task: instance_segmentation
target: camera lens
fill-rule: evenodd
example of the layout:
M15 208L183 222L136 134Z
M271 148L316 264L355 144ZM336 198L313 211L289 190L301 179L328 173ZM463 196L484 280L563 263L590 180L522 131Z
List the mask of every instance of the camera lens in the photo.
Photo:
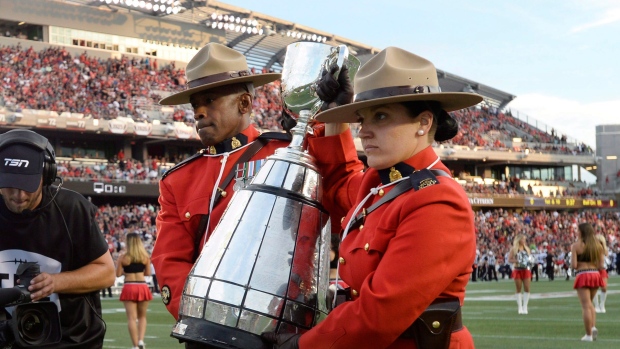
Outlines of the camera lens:
M36 308L32 308L25 311L21 316L19 320L18 327L22 340L31 345L34 345L44 343L50 332L50 323L45 313Z

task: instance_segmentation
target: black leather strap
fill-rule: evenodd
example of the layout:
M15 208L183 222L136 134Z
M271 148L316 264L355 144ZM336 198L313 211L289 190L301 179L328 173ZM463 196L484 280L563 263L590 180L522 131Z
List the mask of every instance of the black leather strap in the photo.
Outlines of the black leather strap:
M403 181L398 184L378 201L367 209L363 209L361 213L354 218L349 229L354 229L364 221L366 215L368 215L382 205L394 199L404 193L412 189L416 189L417 190L421 188L421 184L426 180L436 181L436 176L442 176L452 178L447 172L437 169L426 169L424 170L416 171L410 175L409 179Z

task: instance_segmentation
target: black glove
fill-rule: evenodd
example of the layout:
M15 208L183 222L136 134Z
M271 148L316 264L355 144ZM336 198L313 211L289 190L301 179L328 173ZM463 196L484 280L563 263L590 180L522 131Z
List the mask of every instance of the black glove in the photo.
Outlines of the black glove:
M283 129L288 132L297 125L297 121L290 116L287 112L283 110L282 113L281 120L280 118L280 123Z
M348 69L345 65L341 68L337 81L334 77L334 75L338 70L338 66L335 64L330 67L329 73L327 70L323 70L321 78L317 84L317 88L316 92L318 97L324 102L321 109L324 110L348 104L352 102L354 93L353 86L348 75Z
M265 332L261 334L261 339L265 342L273 345L272 348L275 349L299 349L298 343L300 334L289 333L283 334L277 334L274 332Z

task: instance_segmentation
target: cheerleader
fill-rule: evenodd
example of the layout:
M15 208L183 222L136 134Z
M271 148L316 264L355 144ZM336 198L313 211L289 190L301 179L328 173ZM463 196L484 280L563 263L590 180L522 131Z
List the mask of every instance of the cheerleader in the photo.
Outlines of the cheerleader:
M594 306L597 313L606 313L605 305L607 289L608 272L607 271L610 265L610 261L608 255L608 250L605 237L601 234L594 235L602 245L604 249L604 266L601 270L600 268L599 271L603 280L603 285L600 289L595 295L593 301Z
M149 301L152 300L152 295L145 280L145 276L151 276L150 258L144 246L140 237L137 233L128 233L126 239L126 247L127 251L119 256L117 265L116 276L125 275L123 288L119 299L124 303L128 322L128 329L134 349L144 349L144 338L147 324L146 315Z
M597 339L598 332L595 326L596 318L595 308L592 301L599 287L603 287L604 283L599 270L604 266L604 250L602 245L595 237L594 230L591 224L587 223L583 223L578 226L579 232L579 238L571 247L571 267L576 270L576 278L574 284L582 309L582 315L586 334L580 339L583 341L593 341Z
M513 240L513 246L510 251L509 258L509 262L514 264L512 275L516 288L516 298L518 305L518 314L528 314L528 305L530 294L530 285L532 277L531 269L533 264L530 250L526 243L526 237L524 234L520 234ZM523 287L524 293L520 293Z

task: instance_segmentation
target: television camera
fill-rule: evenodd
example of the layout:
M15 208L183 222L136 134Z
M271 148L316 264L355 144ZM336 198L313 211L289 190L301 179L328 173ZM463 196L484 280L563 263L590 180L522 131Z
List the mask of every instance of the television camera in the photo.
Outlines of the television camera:
M0 310L0 348L10 348L10 344L14 343L22 347L33 347L50 344L58 343L61 338L60 318L56 304L50 301L44 301L32 302L28 288L32 279L40 273L40 267L38 263L28 262L19 264L16 274L21 283L13 288L0 289L0 307L5 307L4 311ZM6 316L10 313L10 317Z

